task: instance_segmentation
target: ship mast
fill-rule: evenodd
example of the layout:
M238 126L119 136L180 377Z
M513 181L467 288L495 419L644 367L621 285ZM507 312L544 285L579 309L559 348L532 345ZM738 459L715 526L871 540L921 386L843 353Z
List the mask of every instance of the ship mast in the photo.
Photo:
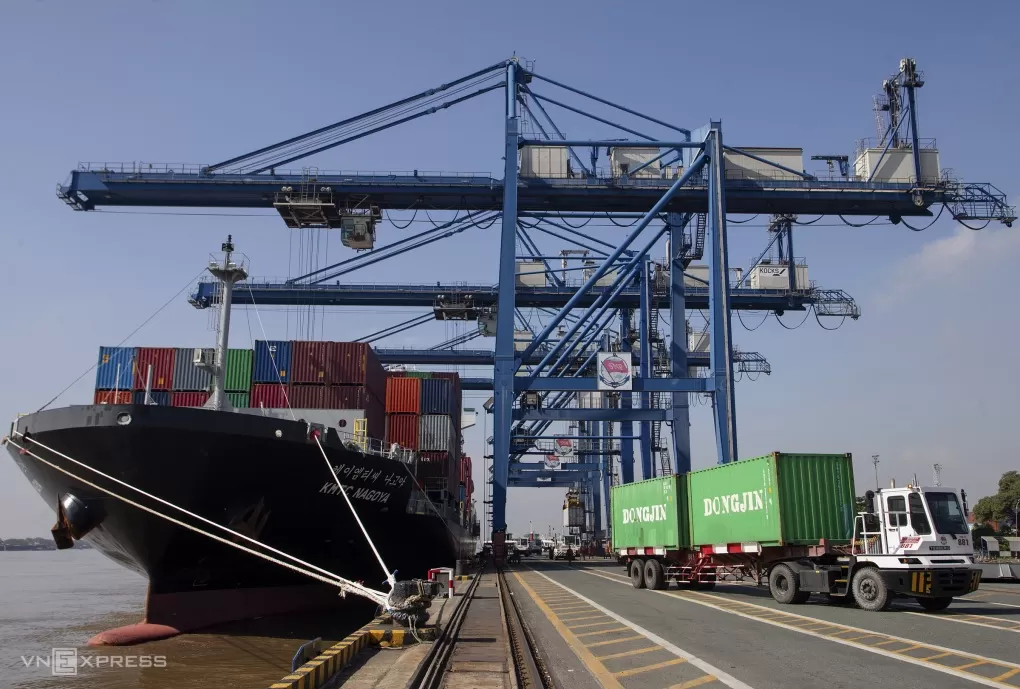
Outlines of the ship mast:
M210 395L205 408L220 411L230 411L231 407L225 391L225 378L231 308L234 283L246 279L248 275L243 265L231 262L231 256L234 251L232 236L228 235L227 241L220 246L224 254L222 265L211 260L207 270L222 284L215 356L211 372L212 381Z

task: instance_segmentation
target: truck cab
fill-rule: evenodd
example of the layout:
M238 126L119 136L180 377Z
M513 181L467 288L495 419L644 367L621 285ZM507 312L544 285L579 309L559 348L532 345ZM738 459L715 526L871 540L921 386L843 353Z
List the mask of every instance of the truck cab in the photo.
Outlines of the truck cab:
M980 580L980 571L974 567L974 546L966 520L965 496L954 489L942 487L918 487L909 485L902 488L889 488L865 494L867 511L857 515L851 551L856 572L868 567L875 569L889 593L914 596L924 609L937 610L947 608L953 598L976 590ZM861 591L854 587L855 598L863 594L866 604L870 594L875 596L874 603L881 603L883 598L872 584Z

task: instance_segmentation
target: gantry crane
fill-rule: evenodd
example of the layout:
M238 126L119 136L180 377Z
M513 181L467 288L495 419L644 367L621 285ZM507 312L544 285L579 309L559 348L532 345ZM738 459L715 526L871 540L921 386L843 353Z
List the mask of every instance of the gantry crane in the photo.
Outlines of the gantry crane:
M600 472L607 493L610 472L603 457L619 453L621 479L633 480L633 440L640 441L644 476L652 472L653 451L664 444L651 429L670 426L673 452L666 470L690 470L688 394L711 396L719 463L737 459L734 381L737 368L730 329L730 312L741 307L777 311L814 308L816 315L856 316L860 311L846 294L797 284L791 244L793 226L802 216L886 217L896 224L933 216L932 208L945 209L958 221L1000 221L1010 226L1016 216L1002 192L989 183L964 183L941 173L933 143L918 137L916 90L925 83L913 60L904 59L876 102L881 137L856 147L851 174L825 180L758 150L727 146L719 120L693 130L660 120L540 74L515 57L389 105L212 165L82 164L56 192L74 210L135 206L275 209L289 228L340 228L345 245L368 253L283 283L254 284L248 297L262 304L417 304L441 317L494 319L492 527L504 531L507 485L591 486ZM491 92L503 94L504 168L502 177L409 172L366 174L282 170L285 165ZM340 285L335 279L346 272L470 229L499 223L499 284L462 287ZM730 283L726 217L732 214L764 214L773 218L774 240L783 240L791 268L785 289L752 289ZM516 284L519 244L554 273L536 244L525 239L529 230L567 239L598 257L578 285L553 277L551 286L527 287ZM576 424L576 439L588 443L576 469L540 482L540 470L514 460L538 448L552 419ZM448 223L376 249L377 227L389 211L423 209L467 212ZM548 105L626 133L628 138L567 139L548 117ZM708 316L707 376L691 376L691 364L705 361L687 352L687 309L706 309ZM524 347L515 347L516 318L520 308L547 309L551 312ZM621 240L604 242L564 221L603 216L620 225ZM685 285L685 271L702 254L707 260L707 276L696 286ZM669 247L659 284L651 265L651 253L665 238ZM556 171L528 169L537 150L562 163ZM578 395L599 392L612 403L595 408L573 406ZM538 85L585 100L582 108L534 90ZM216 292L202 285L191 299L198 307L216 302ZM621 125L594 111L618 112L642 124ZM551 124L523 134L522 117L538 122L538 114ZM624 368L602 376L607 359ZM669 134L650 136L636 129L648 126ZM659 329L659 312L669 313L668 327ZM609 157L609 170L598 168L602 157Z

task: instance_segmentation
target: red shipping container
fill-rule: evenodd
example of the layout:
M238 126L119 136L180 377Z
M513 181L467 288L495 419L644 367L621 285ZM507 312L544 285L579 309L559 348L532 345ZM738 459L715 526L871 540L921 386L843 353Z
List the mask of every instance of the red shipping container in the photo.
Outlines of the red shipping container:
M331 388L319 385L292 385L289 390L289 398L291 407L298 409L334 409L338 407L330 401L331 396L330 392Z
M292 348L290 382L294 383L317 384L329 384L328 369L329 351L331 343L311 341L293 341Z
M170 406L177 407L202 407L208 400L210 393L203 391L196 391L180 392L172 392Z
M416 475L419 480L438 478L444 479L448 479L451 458L449 453L445 451L432 451L419 453Z
M385 437L386 419L383 403L380 401L374 401L364 408L367 421L367 433L369 437L382 441Z
M385 394L386 373L373 349L367 343L343 342L329 343L328 353L327 376L331 384L364 386L379 397Z
M132 404L132 392L129 390L116 391L110 390L95 390L94 404L100 405L123 404Z
M361 386L330 386L308 385L295 385L290 388L290 399L292 407L298 409L367 409L375 405L382 406L382 398L377 398L365 388Z
M419 417L415 414L387 414L386 425L386 444L398 443L403 448L416 450L418 446Z
M417 414L420 410L421 380L417 378L388 377L386 383L385 404L386 412L390 414L399 413Z
M460 482L465 483L471 475L471 461L470 457L465 455L461 457L460 475L459 478Z
M287 408L289 391L288 386L279 384L256 384L252 386L248 405L252 408Z
M346 385L333 387L337 408L342 409L367 409L375 405L382 407L384 402L384 394L379 394L363 386Z
M176 352L175 348L154 348L138 347L136 357L134 375L134 390L144 390L146 385L148 366L153 366L152 390L170 390L173 382L173 374Z

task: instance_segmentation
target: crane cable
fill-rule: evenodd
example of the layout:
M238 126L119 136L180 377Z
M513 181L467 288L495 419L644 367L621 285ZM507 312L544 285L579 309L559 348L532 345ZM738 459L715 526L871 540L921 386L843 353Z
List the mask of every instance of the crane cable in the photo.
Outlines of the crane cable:
M256 544L272 552L299 563L302 567L287 563L186 523L143 505L87 480L45 459L9 437L5 437L4 441L49 466L84 484L107 494L137 508L185 528L292 570L317 579L322 582L339 587L343 593L352 592L384 605L389 604L387 595L339 576L260 542L255 539L212 521L109 475L46 445L15 429L13 434L21 437L24 444L32 443L47 451L139 493L144 496L181 512L191 517L227 532L234 536Z
M313 433L312 436L329 470L354 518L386 576L386 581L389 585L391 594L395 588L396 581L394 574L386 565L362 521L347 492L345 487L340 480L321 443L318 433ZM259 324L264 340L268 340L264 326L257 304L251 291L251 287L246 283ZM274 356L270 356L276 375L282 387L283 382ZM293 420L297 420L290 403L289 397L284 389L284 394L288 410Z
M778 314L774 313L776 319L785 329L790 330L795 330L800 328L805 323L811 312L809 311L805 313L805 317L798 325L791 327L784 324Z

